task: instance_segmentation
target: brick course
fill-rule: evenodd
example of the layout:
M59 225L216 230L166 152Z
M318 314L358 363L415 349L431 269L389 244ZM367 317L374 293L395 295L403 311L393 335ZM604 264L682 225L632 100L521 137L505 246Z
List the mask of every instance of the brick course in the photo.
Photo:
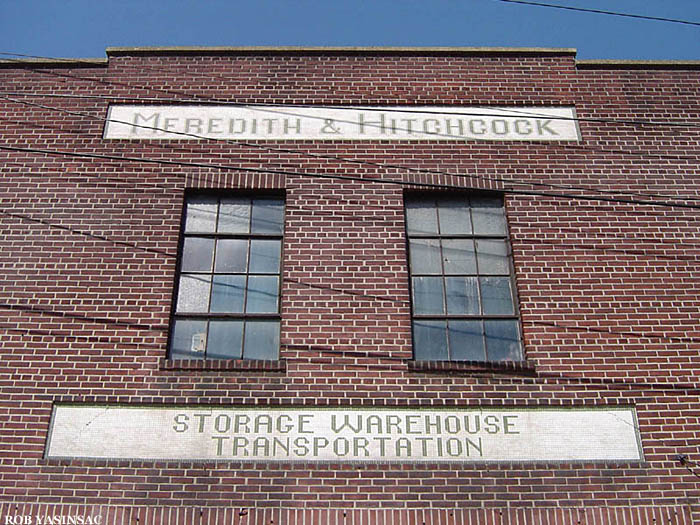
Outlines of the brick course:
M0 63L0 134L2 146L184 163L176 165L0 149L0 418L0 514L72 512L104 516L108 523L130 523L142 512L141 523L243 523L243 510L251 523L507 523L700 523L699 409L700 339L700 225L698 167L700 156L700 77L695 67L577 66L573 53L461 52L335 52L145 53L113 52L105 65ZM211 463L43 459L52 405L58 401L84 403L293 406L429 407L636 406L645 460L631 463L381 464ZM410 189L381 179L505 191L527 368L414 367L402 194ZM184 192L201 188L284 190L287 208L282 283L282 345L279 362L180 364L165 360ZM164 104L185 100L324 105L575 106L583 139L579 142L331 141L325 142L103 141L103 121L110 103L152 103L154 97ZM312 177L313 173L365 178L360 181ZM688 127L630 122L682 120ZM64 98L51 95L99 96L104 98ZM245 173L245 167L277 173ZM688 455L688 469L675 458Z

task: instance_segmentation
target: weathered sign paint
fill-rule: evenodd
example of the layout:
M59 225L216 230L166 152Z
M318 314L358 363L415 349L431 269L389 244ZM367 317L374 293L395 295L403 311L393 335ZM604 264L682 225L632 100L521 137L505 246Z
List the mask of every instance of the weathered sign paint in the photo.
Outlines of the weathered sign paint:
M50 458L93 458L198 460L357 461L431 462L438 461L631 461L642 459L634 408L566 409L347 409L255 408L86 406L56 405L46 455Z
M221 105L157 106L114 105L110 107L104 133L104 139L147 140L151 139L190 140L220 139L225 140L481 140L496 141L579 141L580 137L574 110L570 107L470 107L448 106L406 107L356 107L348 108L326 107Z

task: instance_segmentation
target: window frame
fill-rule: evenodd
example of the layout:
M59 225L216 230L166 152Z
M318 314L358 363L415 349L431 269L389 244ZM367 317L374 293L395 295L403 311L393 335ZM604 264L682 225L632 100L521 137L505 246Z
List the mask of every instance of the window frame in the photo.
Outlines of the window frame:
M269 360L265 359L246 357L245 346L245 333L247 321L277 321L277 334L278 344L275 360L279 359L281 348L279 341L281 337L281 326L282 278L284 266L284 241L287 205L285 192L278 190L255 190L234 188L223 190L202 190L186 191L182 200L178 246L166 353L166 360L181 360L223 362L230 360L252 362ZM189 357L182 354L174 355L175 326L177 319L203 321L207 323L207 346L209 341L209 325L210 321L239 320L243 322L241 333L241 355L237 357L210 357L205 349L201 356L191 351ZM243 301L243 312L211 312L211 303L214 292L214 279L215 275L243 275L246 279ZM246 307L248 288L248 278L252 276L277 276L277 312L247 312ZM251 214L248 219L249 233L239 233L217 232L217 227L222 200L234 198L250 199L251 203ZM210 277L207 305L208 311L178 311L180 288L183 275L204 275ZM256 200L274 200L282 202L282 233L250 233L252 214L252 203ZM245 272L216 272L217 239L240 239L248 241ZM280 248L278 273L253 273L249 272L251 245L250 240L279 239ZM214 231L186 231L188 202L199 198L210 198L216 200L217 208ZM187 238L206 238L214 241L210 271L183 271L182 265L185 255L184 247Z
M445 323L445 331L447 358L431 361L443 363L464 363L490 365L497 363L522 363L526 361L521 319L509 227L506 211L505 195L501 192L485 190L464 191L447 193L442 191L409 191L404 192L403 199L405 226L409 297L411 313L411 334L413 358L416 361L430 361L417 356L415 321L441 321ZM469 209L472 210L471 201L472 197L477 197L500 200L504 223L504 232L499 234L475 233L470 210L471 233L441 233L440 228L439 200L469 199ZM445 273L445 256L441 257L439 273L413 273L411 243L417 239L428 239L437 240L440 255L443 249L442 241L466 239L473 241L476 268L473 274L466 273ZM454 359L450 347L448 321L481 321L481 337L483 345L484 359ZM515 321L517 327L518 359L509 359L501 360L489 359L488 346L485 321L500 320ZM450 277L474 277L478 285L478 300L479 314L448 313L448 299L445 280ZM508 278L513 309L511 314L483 314L482 286L480 279L489 277ZM416 313L414 282L415 277L434 277L443 279L443 313ZM505 242L508 273L482 274L478 269L477 240L496 240ZM407 210L411 202L432 201L435 205L437 220L437 233L410 233Z

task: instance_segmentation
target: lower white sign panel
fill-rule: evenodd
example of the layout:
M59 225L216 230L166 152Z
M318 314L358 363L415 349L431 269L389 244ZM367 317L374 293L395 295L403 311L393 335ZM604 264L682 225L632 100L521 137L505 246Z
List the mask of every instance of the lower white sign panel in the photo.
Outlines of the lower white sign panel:
M570 409L344 409L261 409L233 408L89 406L57 405L54 410L46 457L53 458L146 459L150 460L359 461L433 462L440 461L627 461L642 460L642 455L634 408Z

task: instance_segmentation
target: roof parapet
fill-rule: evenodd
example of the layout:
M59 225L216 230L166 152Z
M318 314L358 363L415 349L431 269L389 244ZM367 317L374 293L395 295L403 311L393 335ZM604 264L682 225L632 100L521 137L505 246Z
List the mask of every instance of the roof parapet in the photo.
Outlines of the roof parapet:
M106 67L110 57L143 56L224 56L247 55L310 55L351 56L355 55L384 56L515 56L576 56L577 50L573 48L505 47L343 47L265 46L221 47L198 46L188 47L106 47L107 58L79 58L33 57L10 59L0 59L0 68L23 67ZM700 68L700 60L631 60L609 59L576 60L576 67L581 70L604 69L694 70Z
M576 60L577 69L652 69L656 70L661 69L672 69L676 70L689 69L700 69L700 60L626 60L604 59L597 59L593 60Z
M109 57L116 56L201 55L282 55L286 54L305 55L446 55L508 55L575 56L577 51L573 48L503 47L326 47L280 46L276 47L262 46L250 46L248 47L108 47L105 52Z
M108 64L108 58L68 58L46 57L44 58L29 58L7 59L0 59L0 68L25 67L48 67L52 68L63 67L75 68L76 67L106 67Z

